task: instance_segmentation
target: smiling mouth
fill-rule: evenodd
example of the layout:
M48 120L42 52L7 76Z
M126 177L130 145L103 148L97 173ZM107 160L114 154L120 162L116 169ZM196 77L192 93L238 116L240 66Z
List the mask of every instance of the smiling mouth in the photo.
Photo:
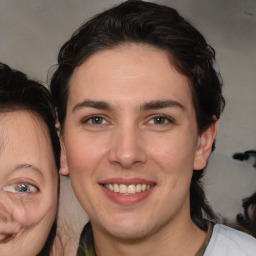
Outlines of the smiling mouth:
M104 187L109 190L115 193L126 195L128 195L140 193L148 190L154 186L153 184L131 184L127 185L123 184L103 184Z

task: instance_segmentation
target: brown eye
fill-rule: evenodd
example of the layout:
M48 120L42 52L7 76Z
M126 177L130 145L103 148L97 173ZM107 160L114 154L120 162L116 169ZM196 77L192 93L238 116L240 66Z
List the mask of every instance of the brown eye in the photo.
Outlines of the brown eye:
M159 116L153 119L155 124L163 124L167 121L165 117Z
M104 120L102 117L96 116L91 118L91 123L94 124L101 124L105 121Z
M87 123L93 125L97 125L106 124L107 122L103 117L99 116L95 116L97 115L93 116L92 116L83 121L83 123Z
M151 124L160 125L164 125L169 123L173 123L173 122L170 118L166 116L159 115L154 117L148 122Z

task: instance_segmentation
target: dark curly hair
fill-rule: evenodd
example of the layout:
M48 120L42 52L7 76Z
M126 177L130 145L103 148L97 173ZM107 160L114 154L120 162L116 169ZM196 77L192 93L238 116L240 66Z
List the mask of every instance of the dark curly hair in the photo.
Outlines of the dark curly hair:
M69 81L75 68L79 66L91 56L101 50L113 48L123 44L134 43L153 46L166 52L170 59L170 62L177 70L188 78L192 96L193 103L195 110L199 134L205 131L215 120L219 118L224 107L225 103L222 93L222 82L221 77L218 72L214 69L215 57L215 52L213 48L208 45L202 34L180 15L175 9L169 7L147 2L136 0L129 0L115 7L101 13L97 15L80 27L62 47L58 56L58 66L51 79L50 88L57 108L59 121L62 127L65 123L66 111L69 89ZM200 180L203 175L204 171L194 171L190 190L191 204L191 216L195 223L202 228L206 228L203 222L203 215L213 219L216 217L207 202L205 196Z

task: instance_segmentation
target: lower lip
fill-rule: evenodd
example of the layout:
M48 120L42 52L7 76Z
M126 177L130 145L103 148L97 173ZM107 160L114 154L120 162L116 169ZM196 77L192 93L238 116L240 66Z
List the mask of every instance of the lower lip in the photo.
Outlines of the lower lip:
M108 197L109 198L116 203L123 205L131 205L140 202L145 199L150 195L153 190L155 186L154 186L149 189L145 191L133 194L127 195L113 192L101 185L102 188L105 193Z

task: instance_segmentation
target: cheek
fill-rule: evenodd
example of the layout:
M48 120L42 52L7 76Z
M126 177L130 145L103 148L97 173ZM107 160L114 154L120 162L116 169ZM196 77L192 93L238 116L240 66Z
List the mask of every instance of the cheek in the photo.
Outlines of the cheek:
M193 169L193 165L196 145L183 137L175 136L170 137L172 138L164 138L163 140L159 140L151 141L150 145L148 145L148 153L151 158L161 166L164 171L171 172L179 169L180 171L184 169L190 171Z
M51 198L50 196L51 200L40 200L40 199L36 201L33 200L24 202L24 201L19 203L14 206L14 218L24 227L28 228L32 226L36 225L42 221L46 218L52 218L52 216L55 216L56 212L57 204L57 200L53 200L52 196Z
M57 191L55 194L47 195L49 200L42 200L38 197L33 199L25 196L22 199L12 195L7 195L1 196L0 209L0 234L3 233L4 234L8 232L16 234L19 234L18 239L27 244L27 240L31 241L35 241L39 239L43 239L47 237L49 231L55 218L57 209Z
M88 175L102 162L105 157L107 150L105 146L104 148L103 142L96 139L92 140L82 138L79 140L69 142L71 143L66 143L66 150L68 166L71 175L75 175L75 173L79 173L81 175Z
M160 167L160 171L158 175L159 181L163 186L165 195L167 198L171 194L173 195L173 199L177 199L177 201L183 201L178 198L185 196L189 190L192 176L193 172L193 166L195 150L195 145L192 143L186 142L186 139L177 136L174 138L166 139L160 143L155 142L153 146L149 147L149 153L150 157L157 166Z

